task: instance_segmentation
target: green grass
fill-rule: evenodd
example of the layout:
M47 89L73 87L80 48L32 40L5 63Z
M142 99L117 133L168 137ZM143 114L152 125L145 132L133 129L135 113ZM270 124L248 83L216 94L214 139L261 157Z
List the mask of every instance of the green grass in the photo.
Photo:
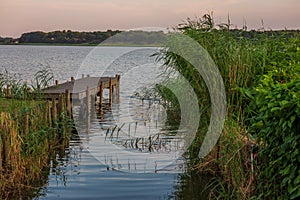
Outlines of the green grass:
M45 174L44 168L49 168L49 158L56 148L68 146L69 140L73 125L72 121L63 110L53 116L51 109L54 105L41 98L39 100L40 95L33 95L34 93L38 94L44 88L48 87L53 77L52 73L47 68L39 70L34 76L35 85L28 85L21 83L15 75L5 72L0 74L0 184L0 199L18 199L27 191L32 190ZM9 98L3 98L6 94L3 92L9 85Z
M0 184L0 199L19 199L24 193L32 193L33 188L40 184L41 180L44 176L46 182L45 174L49 174L49 159L53 154L56 148L64 148L68 146L73 124L70 118L68 118L64 112L57 115L57 120L53 121L54 117L49 118L49 104L42 100L27 100L5 99L1 98L0 103L0 182L5 184Z
M29 108L34 107L41 103L43 101L29 100L24 100L12 99L0 98L0 112L11 112L17 109L18 111L22 111Z

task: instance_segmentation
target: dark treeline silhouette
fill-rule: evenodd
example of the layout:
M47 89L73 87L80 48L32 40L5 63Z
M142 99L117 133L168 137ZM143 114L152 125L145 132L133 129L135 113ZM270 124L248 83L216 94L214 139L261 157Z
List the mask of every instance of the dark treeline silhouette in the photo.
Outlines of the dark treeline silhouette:
M10 37L6 37L4 38L0 37L0 44L11 44L18 43L18 39L15 39Z
M98 44L102 42L108 38L122 31L117 30L116 31L108 30L104 32L99 31L93 32L80 32L68 30L65 30L61 31L55 31L46 33L44 32L39 31L26 33L22 34L20 38L19 39L19 43L47 43L68 44Z
M38 31L23 33L20 38L15 38L17 39L7 37L5 38L0 38L0 44L68 44L72 45L73 44L93 45L99 44L111 37L116 36L111 39L106 42L112 44L121 45L119 44L147 45L149 44L154 45L161 44L165 38L165 34L161 31L145 32L147 31L128 31L124 32L117 30L98 31L92 32L82 32L67 30L59 31L46 32ZM123 34L117 34L121 32Z

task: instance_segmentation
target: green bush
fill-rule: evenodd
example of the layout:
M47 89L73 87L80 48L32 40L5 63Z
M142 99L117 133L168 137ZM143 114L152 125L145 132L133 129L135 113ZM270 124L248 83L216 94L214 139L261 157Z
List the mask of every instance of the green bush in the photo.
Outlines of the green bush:
M260 146L260 155L261 161L260 170L258 175L257 198L262 199L274 199L275 197L279 199L295 199L300 197L300 119L300 50L298 47L296 52L293 53L294 59L288 66L282 66L282 63L274 63L274 68L261 78L259 85L255 89L251 104L251 110L257 112L252 119L252 132L258 139Z

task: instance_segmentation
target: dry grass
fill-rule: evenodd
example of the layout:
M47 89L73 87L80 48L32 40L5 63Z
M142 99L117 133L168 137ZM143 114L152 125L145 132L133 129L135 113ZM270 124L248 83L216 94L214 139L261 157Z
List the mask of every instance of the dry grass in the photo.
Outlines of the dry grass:
M20 197L26 193L32 193L34 185L45 184L43 177L43 169L49 165L49 156L56 146L59 146L61 142L65 145L69 142L68 137L70 129L66 128L67 124L66 117L59 114L58 118L61 120L60 122L52 123L51 110L50 103L27 102L25 107L16 106L25 103L17 100L1 100L7 103L7 105L14 105L15 107L7 109L12 112L0 112L0 192L0 199L8 199ZM28 107L28 105L35 105L35 107ZM18 103L17 105L12 103Z

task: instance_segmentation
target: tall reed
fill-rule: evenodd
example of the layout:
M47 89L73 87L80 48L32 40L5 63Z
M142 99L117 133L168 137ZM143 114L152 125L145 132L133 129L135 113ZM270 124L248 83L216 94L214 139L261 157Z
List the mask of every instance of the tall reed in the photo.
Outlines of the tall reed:
M231 186L226 188L235 188L234 197L240 199L249 199L254 189L253 187L255 176L253 169L253 150L251 146L256 143L247 131L249 124L247 121L249 108L248 106L251 94L250 90L259 83L259 78L269 70L273 62L290 60L290 56L286 52L287 50L286 43L293 44L294 32L258 31L247 31L244 29L230 29L230 20L226 23L216 25L211 14L206 14L202 17L194 20L189 19L184 23L174 29L190 37L201 45L210 55L218 68L223 79L226 92L227 102L227 117L224 130L217 144L211 153L203 160L198 160L197 156L208 126L210 118L210 98L205 83L200 75L191 64L181 57L169 51L167 42L165 48L156 54L159 60L163 60L166 71L177 71L188 80L197 95L199 107L201 114L200 126L196 137L189 150L192 163L198 171L203 171L220 175L225 184ZM158 94L163 98L171 102L174 107L179 107L176 103L176 99L165 90L158 90Z

